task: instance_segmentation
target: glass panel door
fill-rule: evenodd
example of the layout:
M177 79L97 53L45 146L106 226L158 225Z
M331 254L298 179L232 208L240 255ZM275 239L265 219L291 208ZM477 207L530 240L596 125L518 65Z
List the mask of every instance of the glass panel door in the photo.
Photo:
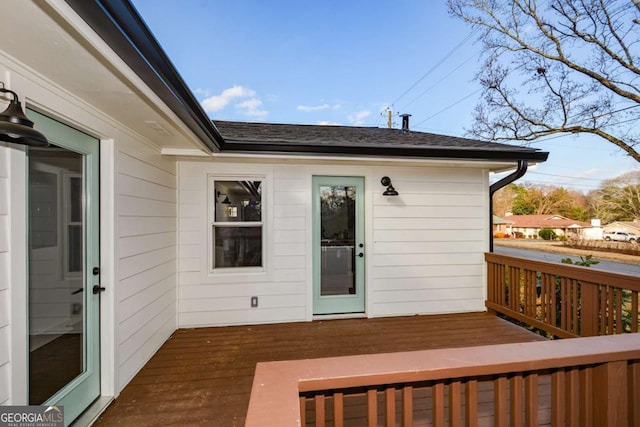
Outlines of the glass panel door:
M93 286L99 283L99 276L93 267L98 267L98 141L74 129L29 110L28 115L53 144L48 148L30 148L28 152L29 171L28 180L29 228L29 288L29 405L64 405L66 424L74 420L99 394L99 314L99 295L94 295Z
M314 177L314 314L328 314L364 312L364 256L363 199L363 179L351 177Z

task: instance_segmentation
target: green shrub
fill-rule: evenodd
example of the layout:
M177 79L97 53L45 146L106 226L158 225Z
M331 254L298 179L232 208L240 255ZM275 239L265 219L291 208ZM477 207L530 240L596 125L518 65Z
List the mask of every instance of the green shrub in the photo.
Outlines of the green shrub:
M552 229L546 228L544 228L539 231L538 235L544 240L553 240L556 238L556 234Z

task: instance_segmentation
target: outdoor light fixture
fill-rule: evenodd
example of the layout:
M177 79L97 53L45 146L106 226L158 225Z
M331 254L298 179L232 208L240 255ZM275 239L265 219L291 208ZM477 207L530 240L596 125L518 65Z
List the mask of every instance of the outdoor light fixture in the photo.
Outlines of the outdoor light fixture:
M231 202L229 198L228 199L228 195L223 195L226 197L219 203L226 204L231 204ZM220 191L217 191L216 197L217 199L218 200L223 194L220 193Z
M391 182L391 180L388 176L384 176L381 180L382 185L387 187L386 189L383 193L384 196L398 196L399 193L396 191Z
M15 92L4 87L4 82L0 82L0 93L8 93L14 96L6 109L0 115L0 141L4 141L34 147L46 147L50 144L44 135L33 128L34 123L28 119L22 109L18 96Z

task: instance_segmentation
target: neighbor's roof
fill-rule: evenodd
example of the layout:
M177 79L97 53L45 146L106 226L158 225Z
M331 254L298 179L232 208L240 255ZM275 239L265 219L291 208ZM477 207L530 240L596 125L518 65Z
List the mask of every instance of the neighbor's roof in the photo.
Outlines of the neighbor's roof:
M627 227L640 231L640 221L616 221L606 225L607 228L617 226L623 226Z
M574 220L558 215L512 215L507 216L508 220L513 221L512 227L519 228L590 228L593 226L588 222Z
M213 121L224 139L224 151L243 152L281 152L339 154L441 158L489 160L520 160L545 161L549 153L530 148L429 133L413 131L405 133L398 129L326 125L282 124L221 121Z
M492 222L494 225L513 224L514 222L515 221L507 220L506 219L496 216L498 215L493 215L492 218Z

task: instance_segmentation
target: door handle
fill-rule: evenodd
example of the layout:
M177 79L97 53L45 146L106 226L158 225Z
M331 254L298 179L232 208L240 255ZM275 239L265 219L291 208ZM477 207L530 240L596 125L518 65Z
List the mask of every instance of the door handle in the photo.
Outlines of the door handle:
M94 285L93 288L93 294L98 294L105 291L107 289L104 287L99 286L101 285Z

